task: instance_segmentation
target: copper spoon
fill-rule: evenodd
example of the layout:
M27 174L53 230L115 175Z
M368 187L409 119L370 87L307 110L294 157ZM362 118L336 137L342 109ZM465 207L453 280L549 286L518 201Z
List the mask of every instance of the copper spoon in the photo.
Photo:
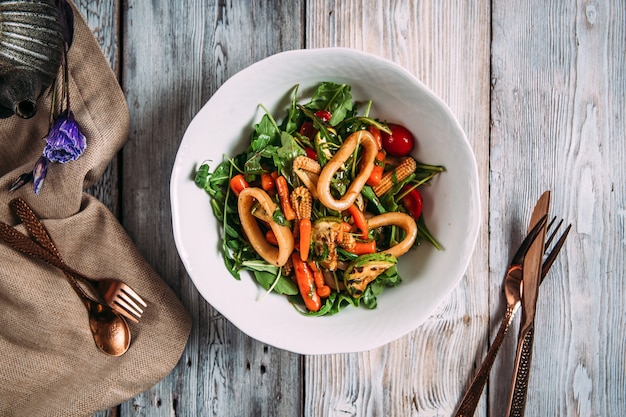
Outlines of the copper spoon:
M34 240L23 239L22 249L26 249L28 253L37 257L62 270L77 279L85 281L101 298L100 300L127 319L137 323L147 305L143 299L130 287L119 279L107 278L96 280L85 276L72 268L64 262L51 237L35 213L21 197L11 200L9 206L22 221ZM41 246L48 251L42 251Z
M85 292L72 275L65 273L66 278L85 306L88 312L89 326L93 336L96 346L103 352L112 356L119 356L125 353L129 349L131 337L129 328L127 322L117 312L113 311L111 307L94 300L88 295ZM26 245L25 243L34 243L32 240L4 222L0 222L0 238L17 250L31 256L35 256L28 248L34 248L30 244ZM41 246L35 245L39 250L46 251Z
M120 356L128 350L130 344L131 336L129 328L127 323L121 315L114 311L108 306L93 300L88 296L77 283L74 277L66 273L66 277L78 295L88 311L88 316L89 326L93 336L96 346L103 352L112 356Z

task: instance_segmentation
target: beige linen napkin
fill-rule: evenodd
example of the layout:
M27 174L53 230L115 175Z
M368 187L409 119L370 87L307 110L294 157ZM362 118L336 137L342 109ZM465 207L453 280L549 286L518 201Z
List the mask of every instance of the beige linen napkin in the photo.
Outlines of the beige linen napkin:
M127 139L129 124L128 110L121 90L93 35L78 12L74 10L75 34L68 60L70 64L70 93L72 109L83 133L87 138L87 150L78 160L64 164L51 164L41 192L35 196L30 183L9 195L9 186L19 175L30 170L41 154L45 143L43 139L48 130L50 99L46 96L39 100L36 117L26 120L15 117L0 120L0 220L13 225L20 223L7 206L11 199L20 196L33 208L54 240L64 261L89 277L120 277L137 291L149 305L138 324L130 323L132 338L130 349L121 357L109 357L96 348L88 325L86 309L58 269L19 253L0 241L0 416L85 416L120 403L148 389L168 374L178 362L188 338L191 324L190 317L172 291L145 261L114 216L104 205L83 191L99 178L110 161Z

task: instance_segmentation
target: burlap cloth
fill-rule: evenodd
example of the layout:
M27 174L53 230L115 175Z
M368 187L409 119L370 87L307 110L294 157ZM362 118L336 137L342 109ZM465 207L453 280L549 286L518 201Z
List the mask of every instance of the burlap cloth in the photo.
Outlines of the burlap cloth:
M123 278L149 304L139 324L131 324L132 340L129 350L121 357L106 356L96 348L88 325L86 309L58 269L19 253L0 241L0 416L86 416L120 403L148 389L168 374L178 362L188 338L191 324L189 316L173 292L145 261L114 216L104 205L83 191L99 179L112 158L127 139L129 124L128 110L119 85L91 31L75 9L75 38L69 54L71 106L87 140L87 150L78 160L65 164L52 164L39 195L32 193L32 182L10 195L7 188L19 175L30 170L42 152L49 123L49 98L39 100L37 116L27 121L14 117L0 120L0 220L12 225L20 223L7 206L14 197L22 197L42 219L65 261L87 276Z

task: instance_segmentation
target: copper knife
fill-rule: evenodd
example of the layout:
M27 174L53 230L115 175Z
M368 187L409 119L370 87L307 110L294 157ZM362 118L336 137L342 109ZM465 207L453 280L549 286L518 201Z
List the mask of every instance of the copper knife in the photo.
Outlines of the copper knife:
M507 416L512 417L520 417L524 416L534 336L534 323L536 304L542 272L542 261L545 243L546 230L545 226L529 250L523 263L522 294L522 315L520 325L511 393L510 393ZM532 228L534 224L544 216L548 214L550 202L550 191L545 191L537 202L532 214L529 228Z

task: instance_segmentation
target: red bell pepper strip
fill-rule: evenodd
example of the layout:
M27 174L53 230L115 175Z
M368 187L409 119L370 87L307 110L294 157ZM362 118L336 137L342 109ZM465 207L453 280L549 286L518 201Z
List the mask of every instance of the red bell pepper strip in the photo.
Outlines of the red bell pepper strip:
M354 222L355 227L361 231L361 238L367 241L369 233L369 229L366 218L361 210L354 204L348 208L348 211L352 217Z
M316 312L321 308L321 300L319 295L317 294L313 274L306 262L302 261L298 253L294 251L292 255L292 261L295 273L297 285L306 307L309 311Z

